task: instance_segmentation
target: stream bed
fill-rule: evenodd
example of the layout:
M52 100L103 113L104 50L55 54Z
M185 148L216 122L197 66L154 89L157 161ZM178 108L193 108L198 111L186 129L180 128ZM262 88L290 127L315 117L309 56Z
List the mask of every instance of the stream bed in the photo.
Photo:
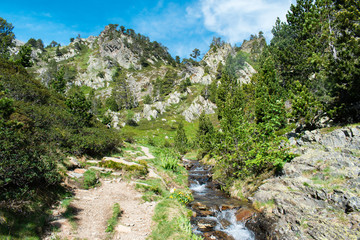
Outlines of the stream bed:
M189 186L193 193L194 201L189 204L189 206L194 213L191 220L193 231L194 233L202 236L207 240L213 239L236 240L254 240L256 235L245 227L245 222L253 213L253 211L247 202L245 202L229 197L223 192L216 188L211 180L211 167L203 165L197 161L194 161L183 159L186 166L189 171Z

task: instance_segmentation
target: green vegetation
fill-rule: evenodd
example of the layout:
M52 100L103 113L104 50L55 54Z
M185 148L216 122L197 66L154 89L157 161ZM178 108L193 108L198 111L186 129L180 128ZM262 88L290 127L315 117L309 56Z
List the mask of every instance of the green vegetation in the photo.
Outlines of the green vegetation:
M174 147L182 154L186 153L186 152L188 145L188 141L187 137L185 133L183 122L180 122L178 126L178 127L174 141Z
M67 154L98 156L112 152L116 152L121 145L121 139L117 132L106 128L94 118L86 109L81 93L74 93L68 99L46 88L32 78L24 68L0 57L0 153L1 157L0 166L0 210L5 213L6 222L2 226L2 233L19 238L27 236L39 236L48 213L48 208L57 200L62 189L59 185L62 180L61 172L65 169L63 162ZM34 224L34 219L39 222Z
M120 217L122 212L119 204L117 203L115 203L113 207L113 212L112 217L108 220L107 225L106 232L110 232L110 233L114 231L119 218Z
M15 36L13 32L12 33L13 28L14 28L12 24L7 22L6 20L0 17L0 58L9 58L9 47L13 46L13 41L15 38Z
M157 224L151 239L195 239L188 221L188 213L184 206L191 198L186 189L187 179L185 171L180 162L180 153L195 159L214 159L214 177L226 189L237 182L254 180L253 188L257 186L257 179L276 173L293 157L286 148L284 134L294 129L298 132L315 128L322 117L327 116L340 123L359 122L360 83L360 10L357 0L299 0L290 7L285 23L277 20L272 31L274 37L267 47L262 31L250 37L250 50L246 53L237 48L236 55L229 56L213 70L203 62L196 62L201 53L196 47L190 56L194 59L173 59L165 47L130 29L114 24L108 25L102 36L108 40L122 38L125 46L138 56L141 70L136 70L134 64L128 69L123 69L109 57L105 59L113 75L113 81L105 82L105 87L96 90L86 86L76 87L74 81L77 75L87 72L90 57L99 55L99 45L94 51L80 38L64 48L54 41L45 49L42 40L31 39L20 50L17 56L9 56L9 47L13 46L13 26L4 19L0 18L0 182L1 236L19 238L39 236L51 204L60 197L63 174L66 170L64 160L67 155L100 157L106 154L119 153L123 137L126 141L152 145L156 159L129 166L113 161L101 162L101 166L131 172L131 176L142 177L147 174L149 165L156 168L162 179L138 181L136 187L144 192L143 199L147 201L159 201L154 219ZM137 82L151 74L151 82L141 87L144 105L165 100L175 89L182 93L182 102L168 106L158 119L135 121L133 116L143 110L127 81L130 74L136 75L135 70L144 75L134 77ZM212 115L201 114L199 120L192 123L184 122L181 114L199 94L217 105L216 113ZM216 74L210 85L191 84L190 78L186 78L185 64L204 67L205 75ZM315 174L310 187L336 188L345 181L344 176L330 176L330 169L324 169L325 181ZM31 56L31 49L40 49L44 51L37 57L47 64L43 77L44 85L32 77L39 67ZM127 124L120 132L103 126L112 122L108 109L121 112L119 117ZM257 69L249 84L238 83L240 71L246 67L246 61ZM87 190L98 183L98 173L89 169L84 175L84 186ZM112 232L120 213L120 208L117 204L107 231ZM64 61L56 62L53 57L59 57L75 49L77 55ZM214 53L226 43L215 37L210 47ZM102 69L93 76L104 80L108 78L109 71ZM179 189L170 193L168 184ZM35 227L34 220L39 221L40 230ZM74 214L69 206L69 219ZM110 85L111 91L104 91ZM34 63L34 68L26 69Z
M169 198L165 199L158 203L155 209L155 214L153 219L157 224L150 237L150 239L156 240L169 239L176 239L180 240L185 239L198 240L202 239L202 238L192 233L191 225L188 219L191 213L183 204L174 199Z
M99 183L99 180L97 176L95 171L93 170L87 170L84 174L83 187L86 189L88 189L95 186Z

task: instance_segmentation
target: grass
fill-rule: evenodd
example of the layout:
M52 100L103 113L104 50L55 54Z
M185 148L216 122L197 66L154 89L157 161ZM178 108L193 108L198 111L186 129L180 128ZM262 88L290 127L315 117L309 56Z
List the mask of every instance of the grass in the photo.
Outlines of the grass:
M193 240L198 240L202 239L202 238L192 233L191 225L189 221L189 217L191 216L192 212L185 207L186 206L173 199L168 198L163 200L158 203L155 209L155 213L153 219L156 225L148 239L157 240L169 239L178 240L188 239Z
M93 170L87 170L84 174L83 186L86 190L87 189L97 186L99 182L96 172Z
M132 126L126 125L122 130L124 137L130 136L135 139L137 143L144 144L148 144L158 146L163 146L166 141L173 143L176 132L179 122L184 122L184 129L188 139L191 141L195 140L196 136L196 132L198 127L198 121L194 121L192 124L184 120L183 116L178 114L174 115L169 112L165 112L164 114L160 115L157 119L153 119L149 121L145 119L141 120L136 127ZM213 115L209 115L212 120L216 123L216 117L214 113ZM170 111L175 111L172 105ZM161 120L165 119L166 121Z
M61 203L61 207L65 209L64 214L63 212L62 216L67 219L72 227L72 229L77 229L77 223L76 219L77 209L72 206L71 203L74 199L74 197L64 199Z
M270 211L275 208L276 205L274 199L270 199L272 200L269 200L265 202L263 202L255 201L253 204L254 209L255 209L259 211L263 211L264 209L268 209L266 210Z
M184 157L185 158L191 160L197 160L198 151L196 150L191 150L191 151L185 154Z
M107 222L107 227L105 231L105 232L112 233L115 229L115 228L122 213L120 206L118 203L115 203L113 207L113 212L112 216Z
M143 192L142 200L146 201L157 201L164 197L168 197L170 193L167 191L166 187L160 179L147 179L149 180L144 180L136 182L136 189Z

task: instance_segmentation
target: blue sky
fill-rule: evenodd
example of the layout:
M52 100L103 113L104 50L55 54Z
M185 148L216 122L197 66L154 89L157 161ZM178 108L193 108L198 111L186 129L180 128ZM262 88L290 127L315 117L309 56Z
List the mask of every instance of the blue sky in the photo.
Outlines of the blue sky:
M144 35L149 36L151 40L160 42L167 47L173 56L188 57L194 48L199 48L203 54L207 51L213 36L217 36L233 44L238 44L249 38L250 34L257 34L261 29L267 38L271 39L271 29L277 17L285 21L285 16L293 0L195 0L173 1L158 0L110 1L105 0L101 1L90 0L86 1L65 0L61 1L28 1L18 0L16 1L5 1L1 3L0 16L13 24L16 38L25 42L32 37L36 39L41 38L47 46L53 39L63 45L68 45L70 37L76 37L79 33L83 38L92 35L96 36L110 23L122 25Z

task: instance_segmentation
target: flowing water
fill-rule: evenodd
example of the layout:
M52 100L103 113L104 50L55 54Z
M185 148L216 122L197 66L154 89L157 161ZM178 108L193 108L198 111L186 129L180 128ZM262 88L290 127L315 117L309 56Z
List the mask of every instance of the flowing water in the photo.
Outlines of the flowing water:
M190 188L193 193L194 200L190 205L191 208L197 215L192 217L192 222L193 232L203 236L207 239L223 239L228 240L232 239L239 240L251 240L255 239L254 233L247 229L243 221L237 221L236 213L241 209L249 209L247 203L227 196L215 187L211 180L211 168L207 166L202 165L197 161L192 161L184 159L184 162L187 166L189 170L189 178Z

